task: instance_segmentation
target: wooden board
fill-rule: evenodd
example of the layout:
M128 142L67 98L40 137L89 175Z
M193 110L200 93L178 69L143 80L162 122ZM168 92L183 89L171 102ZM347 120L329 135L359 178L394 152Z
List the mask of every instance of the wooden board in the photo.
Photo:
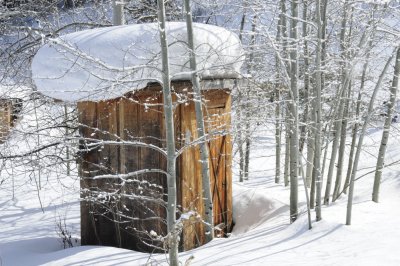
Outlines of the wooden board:
M6 139L12 126L14 121L13 116L13 104L12 100L6 99L0 99L0 143L3 143Z
M178 178L180 181L179 189L182 196L180 200L181 210L184 213L193 212L203 216L204 210L202 195L201 165L200 162L200 152L198 146L193 146L186 149L180 157L181 166L181 172ZM184 222L184 225L181 248L183 250L189 250L205 243L204 229L204 225L192 216L189 220ZM190 143L198 138L196 121L193 102L187 105L183 104L181 107L181 130L180 134L183 141L183 145L189 145Z

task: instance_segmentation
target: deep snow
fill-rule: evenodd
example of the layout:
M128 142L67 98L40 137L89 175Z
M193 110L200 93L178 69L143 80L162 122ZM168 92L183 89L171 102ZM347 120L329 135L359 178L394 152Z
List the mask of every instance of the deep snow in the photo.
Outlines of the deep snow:
M361 265L400 265L400 257L398 250L400 243L400 167L397 163L384 170L380 204L371 202L373 175L369 173L356 182L352 226L344 226L346 209L346 197L342 196L338 201L322 209L323 220L317 223L313 220L313 230L308 230L303 189L300 186L300 208L302 215L294 224L290 225L288 208L289 190L282 185L274 184L274 148L273 130L259 128L254 137L250 179L244 183L235 182L233 186L234 196L234 218L236 225L229 238L217 239L197 249L180 254L180 260L184 262L190 259L193 265ZM79 246L79 182L76 176L70 177L54 172L42 180L42 190L37 191L37 177L23 174L23 165L14 170L2 168L1 176L4 180L0 187L0 254L1 264L6 266L53 265L115 265L168 264L164 254L152 255L121 249L109 247ZM369 130L361 163L359 176L373 170L382 130L377 127ZM400 160L400 153L399 124L394 124L387 153L387 164ZM78 242L74 242L75 247L64 249L58 233L57 222L65 220L66 228ZM26 143L18 139L18 131L8 140L17 148L23 149ZM31 123L29 112L23 118L20 124ZM38 192L44 209L43 213L38 199ZM13 178L15 196L12 200L12 192Z

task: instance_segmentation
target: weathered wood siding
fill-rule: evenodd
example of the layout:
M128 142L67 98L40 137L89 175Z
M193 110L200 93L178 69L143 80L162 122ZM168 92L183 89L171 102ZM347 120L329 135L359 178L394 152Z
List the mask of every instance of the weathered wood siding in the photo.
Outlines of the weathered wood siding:
M3 143L6 139L10 131L18 117L19 112L21 111L22 105L22 100L14 98L12 99L0 99L0 143Z
M229 133L231 98L229 93L224 90L211 90L203 92L203 96L206 102L206 108L204 112L206 130L211 139L208 144L210 159L210 166L211 190L213 196L214 214L214 224L219 225L223 230L216 230L216 236L224 236L231 230L232 224L232 183L231 160L232 146ZM182 195L181 201L182 211L187 212L193 211L203 215L204 212L202 194L201 165L200 162L200 151L198 146L192 146L184 151L180 158L181 166L180 182L179 191ZM204 230L204 224L193 216L190 220L185 222L182 241L183 249L188 250L201 245L205 243ZM187 143L197 139L197 134L196 119L194 109L194 102L187 105L181 105L180 111L182 120L180 133L183 140Z
M165 148L164 123L161 88L156 84L147 88L114 100L95 102L82 102L78 104L80 126L81 142L80 170L82 194L81 213L81 232L83 245L109 245L149 252L162 251L161 243L156 237L166 235L166 219L165 204L167 193L167 184L165 176L160 173L149 173L132 176L124 180L113 178L98 178L99 176L109 174L126 174L145 169L159 169L166 170L166 160L160 153L148 148L124 144L129 141L139 141ZM204 110L207 132L213 136L209 143L210 155L210 168L213 195L215 224L224 224L223 230L215 233L222 236L230 230L232 225L231 156L232 149L228 132L230 124L230 96L227 90L209 90L203 92L208 107ZM199 147L193 145L186 148L177 161L178 208L182 212L190 212L203 215L201 171ZM175 94L174 101L186 99L183 104L177 104L174 113L177 150L183 148L197 138L196 122L191 90L188 82L174 83ZM187 250L204 244L204 225L194 216L189 220L184 222L184 229L182 235L180 249ZM113 141L113 144L102 144L100 140ZM95 147L89 146L96 142L100 143ZM103 191L112 194L107 196Z

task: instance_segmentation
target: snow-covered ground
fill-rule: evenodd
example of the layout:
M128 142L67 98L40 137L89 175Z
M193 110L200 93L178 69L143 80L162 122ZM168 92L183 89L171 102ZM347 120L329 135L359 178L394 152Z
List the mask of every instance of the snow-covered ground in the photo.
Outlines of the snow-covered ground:
M384 170L380 203L376 204L371 201L373 174L366 175L357 181L355 189L356 196L353 208L353 219L351 227L344 225L346 209L346 197L343 196L331 206L322 208L323 220L317 223L313 220L313 229L308 231L304 192L300 189L300 209L302 213L298 220L290 226L288 209L289 189L274 183L274 143L273 134L267 130L258 130L253 143L250 179L244 183L234 182L234 217L236 225L229 238L217 239L197 249L179 254L183 264L189 259L193 265L364 265L400 265L400 255L398 251L400 244L400 165L396 164ZM11 170L2 170L1 177L6 179L0 186L0 265L8 266L51 265L118 265L167 264L167 258L164 254L153 255L109 247L79 246L79 182L76 177L69 177L62 175L43 177L41 191L37 189L37 176L18 175L14 179ZM376 155L382 131L378 128L370 128L365 145L365 151L360 163L360 175L372 170L376 162ZM386 158L388 163L400 160L400 138L391 136ZM76 241L73 248L64 249L57 226L61 222ZM399 134L399 124L395 124L394 133Z

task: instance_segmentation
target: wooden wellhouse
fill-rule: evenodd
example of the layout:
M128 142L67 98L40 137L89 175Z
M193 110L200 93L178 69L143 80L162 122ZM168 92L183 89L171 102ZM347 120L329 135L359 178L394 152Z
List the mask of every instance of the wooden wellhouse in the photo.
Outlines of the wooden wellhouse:
M115 27L94 29L65 35L53 43L44 45L35 56L32 65L32 76L39 91L48 96L66 101L77 102L80 135L79 174L81 178L81 244L86 245L108 245L149 252L162 252L166 250L163 245L166 234L166 205L167 197L166 160L162 151L166 148L164 122L163 101L160 66L161 62L157 24L138 24ZM202 78L201 87L210 160L211 191L214 205L214 221L217 236L224 236L232 229L232 174L231 167L232 145L229 133L230 125L231 91L238 77L243 57L243 50L237 36L221 27L194 23L197 67ZM172 88L176 147L178 211L175 217L183 222L180 250L187 250L205 244L205 232L199 142L197 131L187 45L186 24L179 22L167 23L167 36L169 43L170 74L172 81Z
M165 174L155 173L144 173L133 177L128 174L142 169L160 169L165 170L166 164L165 158L156 150L146 147L138 147L126 144L130 142L141 141L161 148L165 147L165 137L161 87L157 84L151 84L142 90L127 94L123 97L106 101L78 103L79 117L81 125L81 135L88 139L81 143L82 151L91 141L99 145L92 145L82 154L80 163L81 187L84 188L82 196L86 200L81 203L81 220L82 244L94 245L98 244L116 246L143 251L162 251L159 236L166 236L165 207L167 186ZM204 225L200 220L204 212L203 207L200 157L199 148L193 144L197 137L196 121L191 83L187 81L173 81L174 94L186 100L175 108L175 129L177 149L183 151L177 159L178 210L182 213L193 213L189 220L185 220L180 245L180 250L187 250L205 244ZM232 147L229 133L231 100L230 91L233 85L233 80L206 80L202 82L204 99L206 103L204 112L206 129L211 139L208 143L210 159L210 172L214 209L214 224L220 226L215 235L224 236L232 229L232 183L231 161ZM119 174L128 176L126 182L108 176ZM102 144L96 139L121 142L121 144Z

